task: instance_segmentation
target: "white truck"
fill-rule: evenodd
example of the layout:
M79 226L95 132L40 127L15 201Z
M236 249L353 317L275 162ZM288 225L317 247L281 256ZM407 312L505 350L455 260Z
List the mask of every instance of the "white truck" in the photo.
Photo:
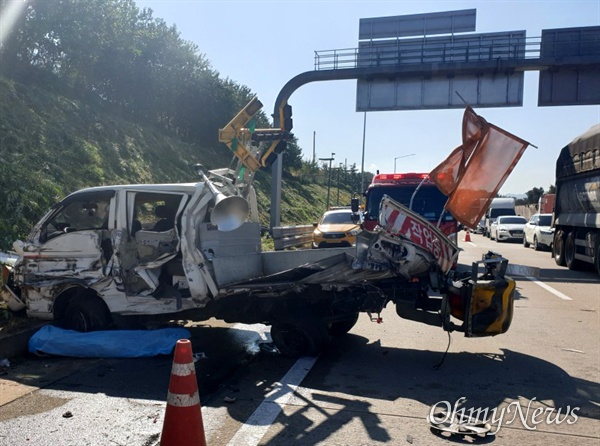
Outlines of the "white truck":
M492 201L485 214L485 222L484 235L490 239L492 233L491 228L494 223L499 216L512 216L516 215L515 208L515 198L494 198Z
M37 223L25 241L13 244L19 257L12 270L5 265L0 296L12 303L11 308L24 307L30 317L42 318L79 331L100 330L150 318L165 320L204 320L214 317L230 322L271 324L271 338L282 353L292 356L317 353L335 336L351 330L360 312L378 315L389 302L394 302L401 317L475 336L495 335L507 331L512 319L515 282L505 274L508 261L493 252L464 272L451 269L459 250L440 230L414 212L386 197L382 200L379 230L359 234L356 248L263 252L254 196L250 183L238 182L239 172L222 169L209 172L199 171L201 180L196 183L104 186L76 191L57 204Z

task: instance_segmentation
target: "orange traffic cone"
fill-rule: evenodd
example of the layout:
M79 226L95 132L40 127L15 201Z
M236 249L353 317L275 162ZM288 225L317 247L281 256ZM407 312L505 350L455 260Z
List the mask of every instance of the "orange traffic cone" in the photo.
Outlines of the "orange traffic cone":
M175 349L167 399L167 403L160 444L162 446L206 446L206 442L195 370L192 354L191 341L184 339L177 342Z
M470 233L469 229L466 229L466 232L464 240L466 242L471 242Z

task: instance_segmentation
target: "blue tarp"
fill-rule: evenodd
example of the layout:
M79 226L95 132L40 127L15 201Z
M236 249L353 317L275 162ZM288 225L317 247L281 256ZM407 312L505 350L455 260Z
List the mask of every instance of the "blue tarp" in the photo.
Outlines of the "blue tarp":
M190 332L183 328L168 328L153 330L122 330L100 331L84 333L76 331L62 329L51 325L46 325L36 332L29 340L29 352L74 357L105 358L126 358L155 356L161 354L171 354L178 340L191 338Z

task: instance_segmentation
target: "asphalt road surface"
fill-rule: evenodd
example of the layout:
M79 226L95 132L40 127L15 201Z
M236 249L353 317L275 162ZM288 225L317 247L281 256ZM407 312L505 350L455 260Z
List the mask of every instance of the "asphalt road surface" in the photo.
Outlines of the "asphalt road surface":
M196 364L206 439L209 446L234 445L417 445L458 444L600 445L600 281L594 271L571 271L556 265L548 252L537 252L514 243L497 243L478 235L471 235L471 243L462 241L460 263L469 264L489 250L501 252L512 263L532 267L527 277L517 277L517 296L513 323L507 334L489 338L465 338L459 333L446 334L442 329L400 319L391 305L383 311L383 324L372 322L362 313L356 326L316 358L289 359L259 348L261 343L270 340L264 326L232 325L211 321L191 327L194 352L199 353ZM142 359L111 360L29 357L15 360L0 381L0 446L31 445L157 445L162 431L172 360L171 356ZM493 416L490 436L438 435L426 419L432 408L467 413L477 411Z

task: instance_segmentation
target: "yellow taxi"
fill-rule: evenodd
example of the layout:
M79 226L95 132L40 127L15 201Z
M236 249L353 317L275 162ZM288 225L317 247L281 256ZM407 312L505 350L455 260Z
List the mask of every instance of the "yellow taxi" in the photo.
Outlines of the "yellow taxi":
M336 209L325 212L318 223L314 223L315 228L313 232L312 241L312 248L341 247L348 247L356 245L356 236L360 231L360 224L359 215L348 208L349 209Z

